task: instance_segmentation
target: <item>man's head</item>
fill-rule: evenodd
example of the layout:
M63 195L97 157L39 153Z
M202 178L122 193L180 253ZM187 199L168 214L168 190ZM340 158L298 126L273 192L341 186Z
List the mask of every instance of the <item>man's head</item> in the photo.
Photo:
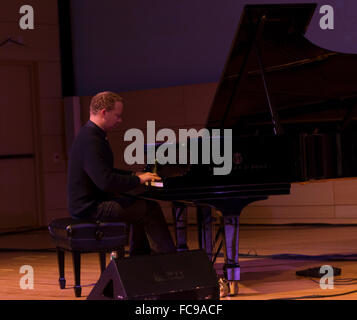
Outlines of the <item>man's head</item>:
M90 105L90 120L92 121L100 127L105 131L109 131L122 121L121 115L122 115L124 105L123 102L123 98L117 94L109 91L99 93L92 98Z

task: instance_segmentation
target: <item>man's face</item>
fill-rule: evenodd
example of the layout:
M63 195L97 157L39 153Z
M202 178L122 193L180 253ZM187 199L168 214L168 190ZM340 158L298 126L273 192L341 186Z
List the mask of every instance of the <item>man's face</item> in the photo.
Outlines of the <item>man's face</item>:
M115 104L113 109L109 111L105 111L103 115L105 123L106 130L111 130L115 128L118 124L122 122L122 117L123 107L124 107L122 102L117 101Z

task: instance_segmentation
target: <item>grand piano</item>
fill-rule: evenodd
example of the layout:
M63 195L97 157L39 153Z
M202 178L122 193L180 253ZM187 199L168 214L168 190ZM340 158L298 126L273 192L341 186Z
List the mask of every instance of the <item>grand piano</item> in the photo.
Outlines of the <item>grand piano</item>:
M187 206L197 206L200 229L200 244L214 260L218 254L213 252L210 208L215 208L220 214L223 239L220 243L224 253L224 274L230 285L231 295L237 294L240 277L239 254L239 217L243 209L251 203L265 199L273 195L289 195L291 183L297 182L357 176L357 56L329 51L312 44L304 36L316 8L316 4L245 5L209 114L205 128L233 129L233 168L229 175L213 176L212 165L200 164L183 166L165 165L157 168L159 175L163 177L162 187L149 186L142 197L156 200L171 201L176 222L176 235L179 249L185 249L185 223Z

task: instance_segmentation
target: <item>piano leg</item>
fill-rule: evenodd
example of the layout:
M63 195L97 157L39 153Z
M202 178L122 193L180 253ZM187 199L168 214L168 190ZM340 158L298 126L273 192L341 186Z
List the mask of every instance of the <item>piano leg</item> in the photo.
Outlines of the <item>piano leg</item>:
M229 295L233 296L238 294L238 282L240 279L239 251L239 216L222 216L223 229L224 231L222 235L223 237L223 241L224 259L225 263L223 268L225 277L229 284Z
M179 204L173 204L172 211L173 219L175 227L175 231L176 245L178 251L181 251L188 250L187 241L187 207L183 205Z
M213 216L212 218L211 208L209 207L198 206L197 209L197 215L198 235L199 247L205 250L210 260L212 260L213 256L213 252L212 231L212 222Z
M221 219L224 256L225 263L223 267L225 279L228 281L231 296L237 295L238 291L238 282L240 278L239 251L239 217L243 209L248 205L253 202L267 199L268 198L264 196L260 197L256 197L240 199L214 200L209 203L222 213Z

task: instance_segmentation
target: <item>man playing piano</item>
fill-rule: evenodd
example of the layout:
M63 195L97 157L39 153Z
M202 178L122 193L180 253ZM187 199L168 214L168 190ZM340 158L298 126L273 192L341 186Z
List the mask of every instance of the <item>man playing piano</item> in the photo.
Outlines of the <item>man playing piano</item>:
M113 219L125 222L131 225L130 242L130 255L157 253L164 253L175 252L176 250L160 206L156 202L139 199L126 193L135 189L149 181L153 181L161 179L157 175L149 172L135 172L119 170L113 167L113 154L107 139L107 132L111 130L121 122L124 105L123 100L119 95L111 92L100 92L92 98L90 106L90 119L80 130L71 148L68 170L68 185L67 189L69 210L72 217L80 219L94 219L98 220Z

